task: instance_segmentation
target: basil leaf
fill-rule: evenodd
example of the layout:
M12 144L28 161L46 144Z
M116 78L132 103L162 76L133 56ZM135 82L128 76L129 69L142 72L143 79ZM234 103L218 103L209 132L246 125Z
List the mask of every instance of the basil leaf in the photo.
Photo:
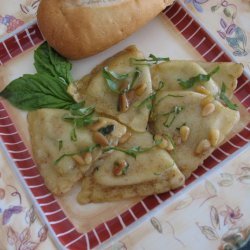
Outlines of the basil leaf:
M233 110L238 110L238 106L236 104L232 103L226 95L226 86L223 82L221 89L220 96L220 98L224 103L227 107Z
M38 73L45 73L50 75L54 77L59 77L63 79L68 84L72 82L73 80L71 73L72 65L68 60L57 53L54 49L49 46L47 42L45 42L36 49L34 55L35 62L34 65Z
M19 78L12 81L0 94L3 97L9 101L13 105L20 109L28 111L44 108L70 109L71 105L75 104L74 100L67 92L67 87L61 79L53 77L47 74L38 73L33 75L26 74Z
M195 76L190 78L187 80L177 79L178 82L180 86L184 89L188 89L192 87L196 84L199 83L203 83L209 81L212 75L213 75L219 71L219 66L218 66L209 73L207 75L203 74L199 74Z

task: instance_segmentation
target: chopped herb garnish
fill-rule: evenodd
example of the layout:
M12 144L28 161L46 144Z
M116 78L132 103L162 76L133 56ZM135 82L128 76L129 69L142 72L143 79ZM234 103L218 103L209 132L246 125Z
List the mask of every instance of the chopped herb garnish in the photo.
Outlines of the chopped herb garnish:
M155 55L151 54L149 55L149 59L141 59L131 58L131 60L132 64L137 65L150 65L148 66L159 63L160 62L169 61L169 58L167 57L156 57Z
M85 103L83 102L71 106L70 111L70 113L68 113L64 114L63 119L63 120L68 121L73 123L73 128L70 134L70 137L72 141L77 141L76 128L87 126L93 123L98 119L93 117L93 116L95 109L94 107L84 107Z
M127 88L120 90L120 84L124 82L124 80L128 78L129 76L129 74L119 74L108 70L108 67L104 67L103 70L102 74L106 81L107 85L112 92L119 94L125 93L130 91L133 87L137 80L140 76L141 72L138 68L136 68L131 81L129 82L128 83Z
M184 110L184 107L182 106L174 106L168 113L162 114L160 115L166 116L166 121L162 124L166 127L169 128L173 123L176 118L176 117L180 112Z
M105 78L107 85L111 91L115 93L120 94L119 86L118 83L120 83L116 80L123 80L127 78L128 76L128 74L119 74L108 70L108 67L104 67L102 72L102 76Z
M99 132L105 136L108 135L113 132L115 125L113 124L109 124L111 125L108 125L105 127L100 128L98 131Z
M140 76L141 72L137 67L136 69L133 76L132 81L129 83L127 88L122 91L124 92L129 92L133 87L137 80Z
M199 83L203 83L209 81L212 75L213 75L219 71L219 66L218 66L206 75L204 74L199 74L195 76L190 78L187 80L178 79L178 82L180 86L184 89L188 89L192 87L196 84Z
M143 153L144 153L150 150L161 143L161 140L157 141L155 141L155 145L154 145L151 147L143 148L140 146L136 146L132 147L129 149L125 149L113 146L112 146L105 148L104 148L103 152L107 152L113 150L119 151L131 156L136 159L137 155Z
M168 94L160 98L157 102L156 104L155 102L155 107L157 105L166 98L169 97L174 97L178 98L181 97L185 97L180 95L178 95Z
M59 151L62 149L63 145L63 140L58 140L58 147Z
M64 157L70 157L76 155L80 155L87 152L93 152L94 149L100 146L98 144L94 144L94 145L89 146L78 152L68 153L61 155L58 159L57 158L54 162L55 165L59 163Z
M148 110L152 110L153 107L152 102L156 97L157 93L165 86L165 83L162 81L159 82L159 87L154 91L146 98L140 103L135 107L139 109L142 108L144 106L146 106Z
M233 110L237 110L238 108L236 104L232 103L226 95L226 86L223 82L221 89L220 96L219 96L220 98L224 103L227 107Z

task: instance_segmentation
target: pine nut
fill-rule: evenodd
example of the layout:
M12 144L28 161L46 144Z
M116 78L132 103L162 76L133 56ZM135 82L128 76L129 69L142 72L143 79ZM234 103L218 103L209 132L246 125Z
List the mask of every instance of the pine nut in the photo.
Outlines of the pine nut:
M215 105L212 103L208 103L210 104L205 105L202 110L201 114L204 118L205 117L211 114L215 111Z
M210 103L214 101L214 97L211 95L210 95L206 96L206 97L202 99L200 103L201 107L203 107Z
M90 152L86 152L83 156L83 158L85 162L85 164L89 165L90 164L92 163L92 154Z
M198 144L196 148L195 153L198 155L205 153L211 146L210 141L206 139L202 139L204 140L201 140L199 144Z
M139 85L135 88L135 92L137 96L141 96L146 90L147 88L147 84L145 83L143 83Z
M131 104L133 103L136 97L136 94L134 90L130 90L130 91L126 93L127 99L128 99L128 103Z
M202 85L198 85L198 87L197 85L195 89L196 91L196 92L207 95L210 95L212 93L210 91L203 86Z
M168 139L168 146L166 148L167 151L173 151L174 149L174 145L173 147L172 141L171 143Z
M77 164L81 165L85 165L85 161L84 160L81 156L77 155L73 155L72 158Z
M212 146L214 147L218 145L220 136L220 131L217 129L211 129L210 133L209 134L209 140Z
M117 176L125 175L127 172L127 168L128 170L129 165L126 160L121 160L117 161L114 163L113 172L114 175Z
M106 137L100 133L98 132L94 132L93 135L93 140L98 144L102 146L108 146L109 144L109 143Z
M126 93L122 93L124 94L119 95L118 102L118 111L122 112L126 112L129 108L129 103L127 98Z
M129 138L131 137L132 133L128 131L119 139L119 144L123 144L128 141Z
M163 138L164 137L158 134L157 133L154 137L154 140L159 142L158 146L162 149L166 149L168 147L169 143L167 139Z
M181 140L184 142L186 142L190 134L190 128L187 126L183 126L180 128L180 132Z

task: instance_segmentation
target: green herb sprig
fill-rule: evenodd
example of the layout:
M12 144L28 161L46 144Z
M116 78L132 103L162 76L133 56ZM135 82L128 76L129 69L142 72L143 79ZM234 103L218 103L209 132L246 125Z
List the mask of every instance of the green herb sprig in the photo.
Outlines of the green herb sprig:
M219 71L219 66L218 66L206 75L207 74L199 74L195 76L190 78L187 80L177 79L177 80L179 84L183 89L187 89L192 88L195 84L199 83L203 83L209 81L212 76Z
M70 109L70 113L67 113L63 115L63 120L73 123L73 127L70 134L70 137L72 141L77 141L77 139L76 128L80 128L86 126L87 126L97 121L97 118L94 117L95 108L91 106L89 107L84 107L85 103L83 102L76 105L72 105Z
M154 141L155 144L151 147L144 148L140 146L135 146L128 149L125 149L114 146L111 146L103 149L103 151L104 153L113 150L122 152L136 159L136 158L138 155L139 154L144 153L149 151L153 148L158 145L163 141L159 140L158 141Z
M121 94L129 92L133 87L136 82L140 76L141 72L137 67L133 73L132 81L128 82L127 88L121 90L120 87L121 83L123 83L129 76L129 74L121 74L108 70L108 67L104 67L102 71L102 75L106 81L108 88L113 92L117 94Z
M221 89L220 95L219 97L227 107L233 110L238 110L238 106L230 101L229 99L226 95L226 86L223 82Z
M152 104L153 100L155 100L156 97L158 92L165 86L165 83L162 81L159 82L159 87L154 91L146 98L141 102L138 104L134 106L138 109L139 109L145 106L146 106L148 110L152 110L153 106Z
M165 116L166 116L166 119L164 123L163 124L164 126L168 128L172 125L178 114L184 110L184 107L182 106L175 106L168 112L160 115Z
M167 57L156 57L155 55L151 54L149 55L149 59L141 59L131 58L131 63L134 65L147 65L149 66L154 64L158 64L160 62L165 62L171 60Z
M83 149L78 152L68 153L66 153L62 155L54 161L54 164L57 165L62 159L66 157L70 157L76 155L80 155L84 153L91 152L98 147L100 147L99 144L96 144L89 146Z

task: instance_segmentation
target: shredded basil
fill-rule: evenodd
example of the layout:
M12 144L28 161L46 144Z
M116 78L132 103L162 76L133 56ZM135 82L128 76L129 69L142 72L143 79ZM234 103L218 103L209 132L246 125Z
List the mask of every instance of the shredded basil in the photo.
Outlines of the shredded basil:
M57 159L54 162L55 165L59 163L62 159L66 157L70 157L76 155L80 155L84 153L91 152L93 152L94 149L100 146L98 144L94 144L94 145L89 146L78 152L68 153L66 153L62 155Z
M238 110L238 106L230 101L228 97L226 95L226 86L223 82L221 89L220 96L219 96L220 98L227 107L233 110Z
M151 54L149 55L149 59L141 59L131 58L131 60L132 64L137 65L149 65L149 66L154 64L158 64L160 62L169 61L169 58L167 57L156 57L155 55Z
M137 155L143 153L144 153L151 150L153 148L161 143L161 140L157 141L155 141L155 143L152 147L144 148L140 147L142 146L135 146L128 149L125 149L113 146L108 147L103 149L103 151L104 153L109 151L114 150L119 151L131 156L136 159Z
M195 76L190 78L187 80L177 79L178 82L180 86L184 89L188 89L192 87L196 84L199 83L203 83L209 81L212 75L213 75L219 71L219 66L218 66L206 75L204 74L199 74Z
M146 98L141 102L135 106L138 109L143 108L141 107L146 106L148 110L152 110L153 106L152 104L153 100L155 100L157 94L165 85L166 84L162 81L159 82L159 87L154 91Z
M129 82L127 88L120 90L120 84L124 82L124 80L128 78L129 76L129 74L119 74L108 70L108 67L104 67L102 73L102 75L106 81L107 85L111 91L117 94L122 94L130 91L133 87L137 80L140 76L141 72L138 68L136 68L133 74L132 80Z
M167 113L161 115L166 116L166 119L164 123L162 124L166 127L169 128L173 123L176 118L176 117L180 112L184 110L184 107L182 106L175 106Z

